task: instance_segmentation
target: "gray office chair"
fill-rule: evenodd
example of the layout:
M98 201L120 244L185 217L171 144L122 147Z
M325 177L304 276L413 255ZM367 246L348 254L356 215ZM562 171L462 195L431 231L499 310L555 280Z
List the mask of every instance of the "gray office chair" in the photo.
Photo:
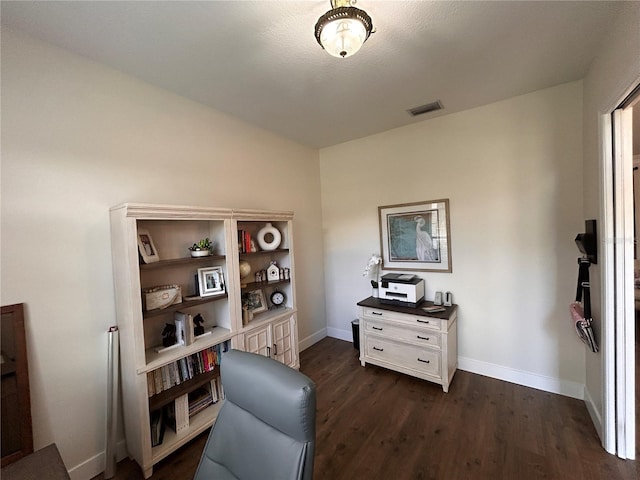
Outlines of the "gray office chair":
M222 356L221 367L222 383L226 398L218 417L208 437L194 480L217 480L228 479L251 480L268 480L311 479L313 474L315 434L316 393L315 384L303 374L272 359L252 353L231 350Z

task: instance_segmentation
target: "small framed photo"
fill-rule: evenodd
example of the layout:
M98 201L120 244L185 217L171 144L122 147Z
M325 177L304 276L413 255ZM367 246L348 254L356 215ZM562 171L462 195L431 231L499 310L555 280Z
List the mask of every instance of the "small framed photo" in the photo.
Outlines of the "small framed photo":
M382 268L386 270L408 270L442 272L452 272L450 227L449 216L449 199L437 200L377 207L379 211L380 239L383 262Z
M151 263L160 261L157 250L149 233L147 229L138 229L137 235L139 251L140 255L145 263Z
M267 305L265 297L263 291L260 289L256 289L242 294L243 305L244 304L248 305L248 310L255 314L255 313L259 313L267 310Z
M225 289L223 271L221 267L207 267L198 269L198 278L199 296L207 296L220 295L225 293Z

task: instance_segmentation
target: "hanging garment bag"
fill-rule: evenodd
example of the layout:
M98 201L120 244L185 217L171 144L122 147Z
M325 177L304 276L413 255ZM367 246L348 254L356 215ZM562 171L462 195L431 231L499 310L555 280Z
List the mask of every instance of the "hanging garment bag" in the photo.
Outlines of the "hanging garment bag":
M578 337L590 348L592 352L598 352L598 346L595 340L592 327L592 318L590 304L590 294L589 269L591 262L586 257L578 259L579 269L577 286L576 299L570 306L571 317Z

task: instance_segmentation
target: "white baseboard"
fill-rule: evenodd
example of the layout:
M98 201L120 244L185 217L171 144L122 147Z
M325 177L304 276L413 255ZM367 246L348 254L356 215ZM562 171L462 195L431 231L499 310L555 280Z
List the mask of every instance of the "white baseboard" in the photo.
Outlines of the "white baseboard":
M89 480L103 473L105 469L105 452L102 452L72 468L68 472L71 480ZM116 449L116 457L118 462L125 459L128 455L126 448L126 443L124 439L117 442Z
M332 327L327 327L327 336L334 338L351 342L353 341L353 335L351 330L345 330L339 329Z
M589 414L593 424L602 443L603 435L603 426L601 414L598 410L588 389L585 386L584 393L584 400ZM608 452L614 454L616 452Z
M577 382L568 381L515 369L472 359L462 357L458 357L458 368L462 370L525 386L582 400L584 399L585 386Z
M327 336L327 330L324 328L300 340L298 344L300 351L303 351Z

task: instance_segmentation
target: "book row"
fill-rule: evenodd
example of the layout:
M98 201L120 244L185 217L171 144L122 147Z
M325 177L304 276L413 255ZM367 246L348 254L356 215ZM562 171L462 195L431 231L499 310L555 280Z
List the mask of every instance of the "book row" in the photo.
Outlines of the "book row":
M249 232L244 230L238 230L238 243L239 253L248 253L257 251L254 243ZM253 248L251 247L253 242Z
M224 352L228 351L229 347L229 342L227 341L193 354L182 358L147 373L147 378L148 396L151 397L191 379L200 374L213 371L216 365L219 365Z

